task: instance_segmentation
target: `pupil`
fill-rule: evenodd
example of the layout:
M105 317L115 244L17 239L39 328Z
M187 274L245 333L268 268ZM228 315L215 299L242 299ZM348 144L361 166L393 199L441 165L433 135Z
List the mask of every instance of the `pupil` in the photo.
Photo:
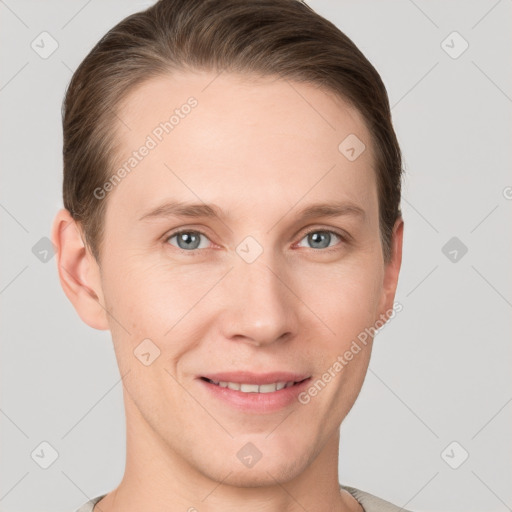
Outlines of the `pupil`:
M310 241L314 247L318 247L323 248L328 247L330 242L330 234L326 232L320 231L321 232L316 232L309 235L310 237Z
M181 244L179 243L181 249L182 248L197 248L197 243L199 239L200 238L195 235L190 233L182 233L178 238L179 242L184 242L185 243L185 247L181 247ZM196 244L194 247L194 242L196 242Z

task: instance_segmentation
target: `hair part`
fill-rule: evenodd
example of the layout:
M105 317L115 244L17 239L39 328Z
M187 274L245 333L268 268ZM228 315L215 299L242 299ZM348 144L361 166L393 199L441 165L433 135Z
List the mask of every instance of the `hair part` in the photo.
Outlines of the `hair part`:
M298 0L160 0L150 8L127 17L106 33L85 58L75 72L67 89L63 105L63 162L64 168L63 195L64 205L83 230L85 241L96 260L100 264L107 199L98 199L93 192L113 175L119 143L113 128L119 121L119 107L131 91L150 79L180 71L225 71L238 74L268 76L312 84L334 93L361 113L372 139L378 192L380 236L385 262L390 260L393 227L400 214L402 165L401 152L392 124L388 95L379 74L353 42L333 24Z

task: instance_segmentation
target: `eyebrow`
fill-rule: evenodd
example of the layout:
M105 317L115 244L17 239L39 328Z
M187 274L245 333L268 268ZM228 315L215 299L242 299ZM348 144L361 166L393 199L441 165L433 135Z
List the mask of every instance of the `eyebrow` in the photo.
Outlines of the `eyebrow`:
M157 218L179 217L182 218L223 218L228 217L221 208L214 204L198 203L191 203L175 201L169 201L144 214L140 217L139 221ZM356 204L351 202L325 202L310 205L298 211L296 217L302 220L318 217L330 217L353 216L364 219L367 216L365 210Z

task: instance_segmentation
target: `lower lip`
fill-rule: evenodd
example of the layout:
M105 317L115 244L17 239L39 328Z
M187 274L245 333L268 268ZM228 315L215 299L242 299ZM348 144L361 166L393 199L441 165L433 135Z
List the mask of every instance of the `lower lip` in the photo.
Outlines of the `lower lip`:
M284 388L278 391L267 393L246 393L219 386L199 378L198 381L208 392L218 399L223 401L231 406L244 412L265 413L269 413L278 411L298 401L297 397L308 385L311 378L305 380L288 388Z

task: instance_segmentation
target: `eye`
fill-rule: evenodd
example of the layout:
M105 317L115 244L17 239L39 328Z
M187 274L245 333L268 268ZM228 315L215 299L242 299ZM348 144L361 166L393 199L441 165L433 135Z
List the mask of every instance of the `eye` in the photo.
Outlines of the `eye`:
M204 234L198 231L192 230L183 230L170 234L165 241L170 244L183 251L192 253L196 250L201 249L207 249L209 246L209 238ZM303 241L306 241L310 248L317 249L328 249L337 245L341 241L346 241L344 236L331 230L325 230L317 228L308 232L297 245L303 247Z
M201 237L206 240L210 240L204 234L197 231L187 230L189 231L181 231L170 235L166 240L167 242L181 250L188 251L192 251L196 249L203 249L208 248L208 243L202 243ZM176 243L171 242L174 239L176 239Z
M298 246L303 246L301 241L306 240L307 243L311 244L310 247L316 249L325 249L331 247L337 243L331 244L332 241L336 242L336 237L339 241L343 241L344 239L342 235L330 230L324 230L316 229L307 233L305 237L299 242Z

